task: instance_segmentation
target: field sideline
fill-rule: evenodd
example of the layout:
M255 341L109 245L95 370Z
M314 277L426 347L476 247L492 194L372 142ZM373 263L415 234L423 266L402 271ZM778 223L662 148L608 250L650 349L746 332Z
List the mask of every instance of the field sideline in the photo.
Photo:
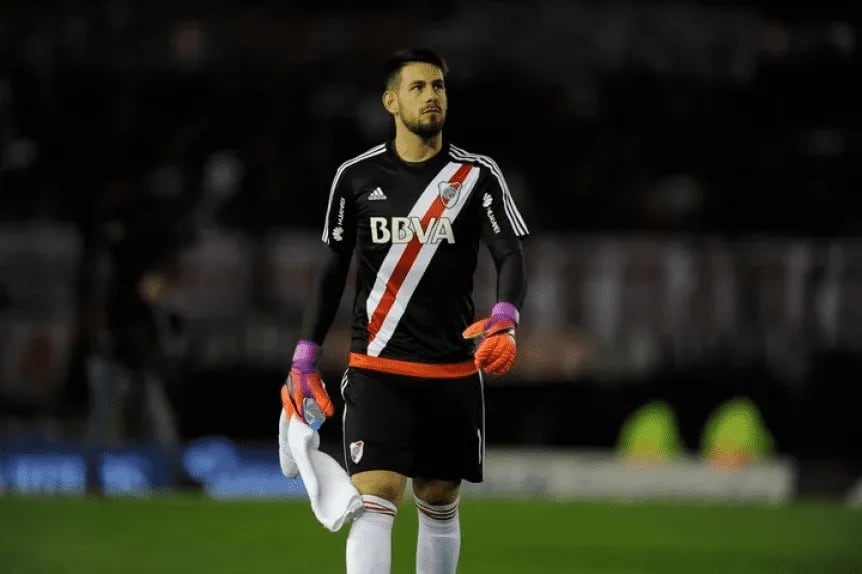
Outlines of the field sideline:
M469 499L462 501L462 556L460 572L466 574L553 573L640 574L711 573L862 574L862 511L828 504L800 504L770 507L673 504L618 504L603 502L498 501ZM113 498L103 499L0 496L0 574L145 574L202 573L211 574L344 573L343 556L347 528L333 535L318 525L305 501L217 501L193 497L171 496L142 499ZM395 529L393 574L414 573L416 510L408 502L400 509Z

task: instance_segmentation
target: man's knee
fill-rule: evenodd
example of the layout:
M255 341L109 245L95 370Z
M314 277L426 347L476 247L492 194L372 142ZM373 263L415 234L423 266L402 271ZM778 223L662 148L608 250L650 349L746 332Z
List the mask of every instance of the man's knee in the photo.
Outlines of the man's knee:
M460 491L460 481L451 481L427 479L413 478L413 490L415 497L429 504L438 505L450 504L458 498Z
M406 477L397 473L389 471L365 471L353 475L351 479L354 485L360 494L377 496L386 499L398 506L401 504L406 486Z

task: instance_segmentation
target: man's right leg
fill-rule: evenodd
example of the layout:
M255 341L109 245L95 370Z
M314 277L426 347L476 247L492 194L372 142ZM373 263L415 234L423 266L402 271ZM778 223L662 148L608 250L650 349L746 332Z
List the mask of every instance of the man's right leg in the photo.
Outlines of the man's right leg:
M347 574L389 574L391 569L392 528L397 510L403 499L407 481L414 464L416 436L415 413L415 397L412 382L403 380L401 376L349 367L342 381L342 395L344 399L343 430L343 442L345 466L364 502L364 511L353 521L347 542Z
M352 476L352 482L362 496L365 509L353 522L347 539L346 554L347 574L390 574L392 547L392 528L397 510L402 501L406 485L406 477L394 472L372 470L357 473Z

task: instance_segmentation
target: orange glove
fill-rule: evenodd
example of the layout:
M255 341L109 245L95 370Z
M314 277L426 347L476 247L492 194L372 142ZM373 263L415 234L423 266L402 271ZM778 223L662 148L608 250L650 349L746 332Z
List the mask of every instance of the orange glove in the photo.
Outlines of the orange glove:
M294 353L290 371L281 391L281 396L284 409L289 419L294 414L316 429L320 427L326 419L334 415L334 407L316 365L319 348L315 343L302 340L298 343Z
M478 339L478 344L474 353L474 360L477 367L482 370L493 375L503 375L510 369L515 360L516 350L515 331L518 323L519 315L517 309L511 303L501 302L494 305L490 317L474 322L461 335L466 339Z

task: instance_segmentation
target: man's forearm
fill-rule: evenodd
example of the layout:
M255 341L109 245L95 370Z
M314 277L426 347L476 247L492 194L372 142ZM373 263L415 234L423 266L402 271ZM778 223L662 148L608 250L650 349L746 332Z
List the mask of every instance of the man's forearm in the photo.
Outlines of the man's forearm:
M312 341L318 345L322 345L337 313L346 283L351 259L350 255L342 255L330 253L319 272L304 311L300 335L301 339Z
M526 264L523 250L519 243L516 248L510 249L495 258L497 273L497 285L498 301L503 301L513 304L518 310L522 307L526 294Z

